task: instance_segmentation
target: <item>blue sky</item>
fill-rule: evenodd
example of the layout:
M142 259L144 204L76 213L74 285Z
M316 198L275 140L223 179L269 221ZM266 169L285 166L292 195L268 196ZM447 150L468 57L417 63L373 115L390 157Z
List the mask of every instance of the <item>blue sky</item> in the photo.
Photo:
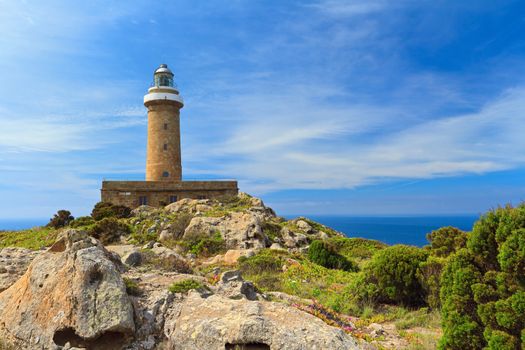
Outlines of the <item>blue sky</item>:
M525 6L524 1L350 1L326 0L298 1L0 1L0 218L48 217L58 209L68 208L76 215L87 214L98 199L102 179L140 179L144 178L146 138L146 111L141 101L160 62L169 64L186 103L181 118L184 178L237 178L242 190L261 197L281 214L400 215L479 213L503 203L518 203L525 198Z

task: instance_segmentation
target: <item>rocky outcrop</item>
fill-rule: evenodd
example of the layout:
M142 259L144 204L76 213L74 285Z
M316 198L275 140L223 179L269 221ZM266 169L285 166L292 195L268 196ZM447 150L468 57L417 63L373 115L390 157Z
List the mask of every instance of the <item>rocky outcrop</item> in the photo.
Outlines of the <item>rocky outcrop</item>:
M173 307L169 308L165 316L164 335L166 336L169 349L221 350L228 349L235 349L235 345L251 346L247 349L273 349L288 350L319 349L343 350L360 349L355 340L341 330L327 325L319 319L282 303L276 303L241 300L233 300L220 295L214 295L204 299L196 292L190 292L188 296L180 300L175 301Z
M165 207L165 211L172 213L182 213L180 212L190 213L194 214L200 212L204 212L212 209L211 202L209 199L205 199L199 200L186 198L170 204Z
M115 260L115 256L109 252L96 240L79 231L69 230L50 248L36 257L23 276L0 295L0 336L24 349L53 349L68 343L72 346L93 349L119 349L133 333L135 329L132 306Z
M256 213L248 212L231 212L224 216L220 217L202 217L198 216L193 218L184 232L183 239L191 239L194 237L212 236L218 231L225 241L226 246L231 249L261 249L271 245L268 237L263 233L262 226L263 222L261 216Z
M5 248L0 250L0 292L2 292L18 280L26 271L29 265L39 252L37 251L32 251L28 249L20 248Z

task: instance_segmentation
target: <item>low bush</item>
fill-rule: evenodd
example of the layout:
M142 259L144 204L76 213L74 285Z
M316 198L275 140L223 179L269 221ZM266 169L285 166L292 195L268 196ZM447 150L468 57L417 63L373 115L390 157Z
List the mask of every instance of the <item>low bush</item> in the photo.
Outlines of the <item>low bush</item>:
M338 253L350 259L369 259L378 251L387 247L386 244L379 241L360 238L333 237L327 241L335 248Z
M206 237L198 239L188 243L189 247L189 251L197 256L202 256L207 257L219 254L227 249L223 238L220 232L216 232L212 237Z
M239 270L244 274L248 274L252 275L265 272L281 272L283 264L283 257L286 253L281 254L275 251L273 251L266 249L261 251L257 254L250 257L241 256L238 260Z
M119 241L121 236L127 235L131 232L130 228L127 224L120 222L114 218L108 217L96 222L92 226L88 228L88 233L95 238L101 241L101 243L105 245Z
M430 255L427 260L421 263L417 272L417 278L424 291L426 304L431 308L435 310L440 308L441 304L440 298L441 276L443 269L447 262L446 258Z
M125 206L119 205L115 205L111 203L105 202L98 202L94 207L92 211L91 216L97 221L101 220L105 218L126 218L130 217L131 213L131 209Z
M422 249L415 247L403 245L395 245L378 251L364 270L364 284L356 287L360 288L362 298L381 303L393 303L408 306L420 306L425 305L426 296L423 287L418 278L418 273L420 264L426 261L428 256L428 252Z
M195 279L188 279L173 283L168 289L171 293L184 293L190 291L188 290L205 288L205 286L202 282L194 280Z
M343 256L337 253L334 247L327 242L319 240L314 240L310 245L308 251L308 256L309 260L317 264L327 268L333 269L337 269L347 271L357 271L358 269L357 265Z
M238 267L244 277L254 282L254 283L261 291L282 291L282 283L281 276L283 272L283 266L289 255L286 251L280 251L267 249L263 249L256 255L249 257L242 256L238 260Z
M59 210L50 220L50 221L47 225L47 227L51 227L56 229L64 227L70 224L74 219L74 217L72 216L70 211L64 210Z
M427 239L430 243L429 247L432 254L441 257L446 257L460 249L466 246L467 237L467 233L454 227L449 226L447 227L443 227L431 232L427 235Z
M482 216L475 224L467 239L466 247L452 255L443 272L442 277L441 297L443 325L443 336L440 341L439 348L456 350L463 349L516 350L525 349L525 203L515 208L509 206L493 210Z
M92 225L95 221L91 216L81 216L83 217L79 217L70 222L69 226L73 228L85 227L86 226Z

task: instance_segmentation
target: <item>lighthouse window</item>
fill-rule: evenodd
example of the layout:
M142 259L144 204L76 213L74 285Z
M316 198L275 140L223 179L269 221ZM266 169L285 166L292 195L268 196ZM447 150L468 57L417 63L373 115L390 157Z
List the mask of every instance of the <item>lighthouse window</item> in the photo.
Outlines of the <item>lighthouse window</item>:
M168 125L166 122L164 125L164 130L167 130L168 129Z
M166 171L162 173L162 177L169 177L169 172Z
M168 149L168 145L166 144L165 145L164 143L163 148L165 151Z

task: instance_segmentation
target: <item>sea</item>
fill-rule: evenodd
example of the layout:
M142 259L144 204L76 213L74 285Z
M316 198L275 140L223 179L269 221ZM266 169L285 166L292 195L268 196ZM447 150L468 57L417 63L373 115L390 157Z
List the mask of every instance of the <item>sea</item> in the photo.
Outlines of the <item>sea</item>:
M305 215L306 217L330 227L343 233L348 237L359 237L369 239L378 240L390 245L397 244L401 244L412 245L421 247L428 244L426 237L428 233L441 227L450 226L456 227L465 231L470 231L474 223L479 217L478 215L450 216L381 216L360 217L352 216L327 216ZM287 219L298 216L287 216Z
M441 227L448 226L453 226L466 231L470 231L478 216L474 215L456 216L390 216L392 217L381 216L360 217L354 216L325 216L307 215L307 217L339 231L344 233L347 237L359 237L381 241L390 245L397 244L404 244L418 246L423 246L427 244L426 235L432 231ZM0 230L17 230L26 229L47 224L50 219L12 219L8 220L0 219ZM287 220L301 215L286 216Z

